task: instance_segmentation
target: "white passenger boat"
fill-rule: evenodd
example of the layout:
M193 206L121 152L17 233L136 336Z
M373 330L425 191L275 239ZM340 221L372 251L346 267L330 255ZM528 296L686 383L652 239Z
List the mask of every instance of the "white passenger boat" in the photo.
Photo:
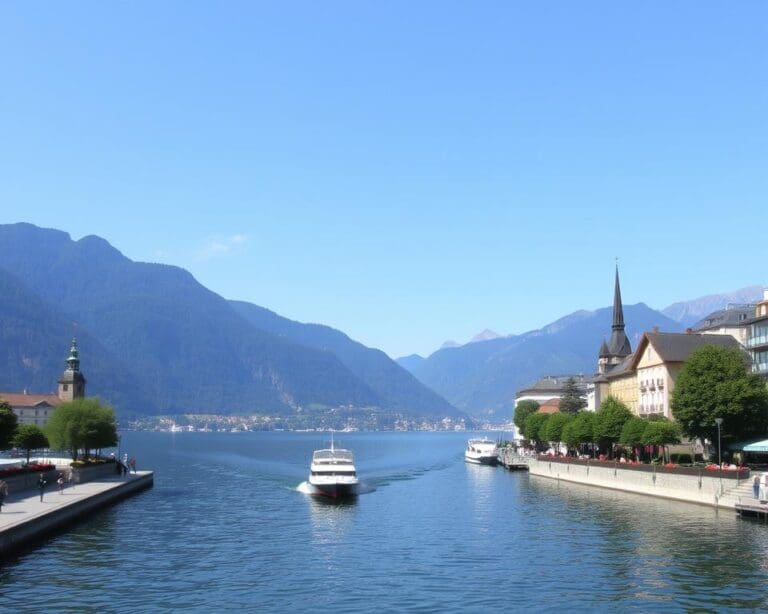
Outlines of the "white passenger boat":
M347 497L357 495L358 483L354 461L353 453L349 450L335 447L332 440L330 448L317 450L313 452L308 482L313 488L312 494L333 497Z
M471 463L489 465L496 465L498 462L498 450L495 442L486 438L475 438L468 440L467 447L465 451L465 460Z

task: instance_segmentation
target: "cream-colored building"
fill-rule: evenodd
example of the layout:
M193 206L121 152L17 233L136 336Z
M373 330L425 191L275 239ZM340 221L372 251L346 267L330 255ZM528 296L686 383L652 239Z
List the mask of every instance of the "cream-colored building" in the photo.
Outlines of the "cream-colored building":
M672 419L670 401L679 372L692 352L705 345L713 345L729 348L741 348L740 342L730 334L691 333L664 333L655 331L644 334L633 356L630 368L634 373L637 399L634 407L630 406L634 413L641 416L659 415Z
M69 356L66 362L66 368L59 379L57 394L40 394L30 393L25 390L21 392L0 392L0 401L7 402L16 415L20 424L34 424L41 427L45 425L55 409L62 402L84 397L86 381L80 369L79 353L76 339L73 338Z

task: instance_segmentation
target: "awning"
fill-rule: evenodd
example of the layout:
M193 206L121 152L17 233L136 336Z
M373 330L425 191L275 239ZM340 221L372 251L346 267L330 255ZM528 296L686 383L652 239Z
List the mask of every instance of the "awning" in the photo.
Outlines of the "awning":
M743 452L768 452L768 440L763 440L751 443L743 447Z

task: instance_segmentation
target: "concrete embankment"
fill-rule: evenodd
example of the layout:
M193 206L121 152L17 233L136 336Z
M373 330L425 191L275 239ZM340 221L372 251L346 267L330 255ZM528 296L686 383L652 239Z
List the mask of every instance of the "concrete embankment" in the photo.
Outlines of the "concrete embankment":
M154 473L150 471L142 471L122 477L111 477L66 487L60 493L55 483L48 484L41 502L39 492L26 490L16 496L12 493L7 497L0 513L0 556L4 556L70 524L86 518L92 512L152 486Z
M662 466L639 466L608 462L573 460L537 457L526 460L531 475L545 477L599 487L731 509L736 509L736 504L749 495L751 487L748 470L741 472L712 472L695 468L680 468L668 469Z

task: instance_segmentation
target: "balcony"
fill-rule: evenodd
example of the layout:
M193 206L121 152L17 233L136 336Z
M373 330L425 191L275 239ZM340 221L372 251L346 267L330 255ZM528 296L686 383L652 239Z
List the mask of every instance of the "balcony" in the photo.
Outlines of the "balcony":
M768 346L768 333L750 337L746 343L746 348L751 349L762 346Z

